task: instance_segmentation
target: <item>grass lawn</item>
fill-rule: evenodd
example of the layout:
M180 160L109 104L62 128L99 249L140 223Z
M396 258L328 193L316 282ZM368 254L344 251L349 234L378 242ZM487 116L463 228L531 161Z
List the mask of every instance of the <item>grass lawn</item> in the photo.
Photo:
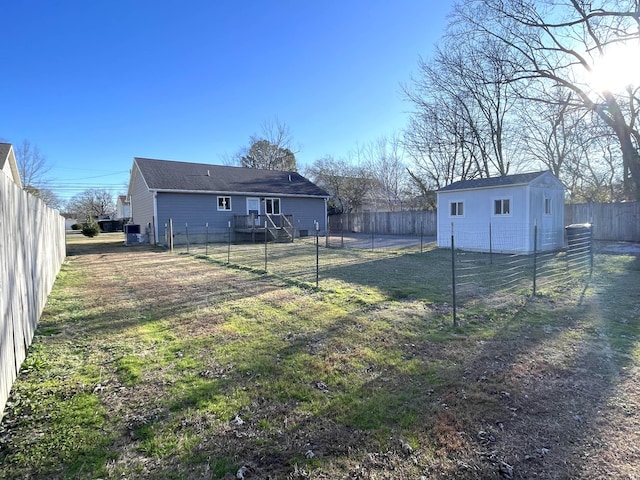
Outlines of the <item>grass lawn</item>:
M287 267L265 274L258 249L256 265L219 255L172 253L151 247L124 247L122 234L104 234L92 239L70 234L67 259L59 275L0 425L0 478L341 479L640 478L640 346L640 259L634 255L596 254L593 280L510 302L477 302L461 315L458 329L451 324L448 252L433 249L421 253L322 249L324 266L317 289L313 270L306 278L286 274L308 269L309 255L299 247L274 246L269 260Z

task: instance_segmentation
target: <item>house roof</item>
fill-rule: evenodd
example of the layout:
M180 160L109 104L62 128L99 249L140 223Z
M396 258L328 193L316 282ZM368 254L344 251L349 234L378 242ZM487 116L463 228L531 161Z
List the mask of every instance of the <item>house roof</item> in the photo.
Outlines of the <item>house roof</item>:
M135 157L134 162L138 167L149 190L164 191L198 192L236 194L268 194L288 196L329 197L328 193L305 178L297 172L291 172L184 162L142 158Z
M440 192L486 188L492 188L510 186L527 185L542 176L548 174L554 176L548 171L540 171L538 172L533 172L493 177L457 181L437 191Z
M14 152L12 146L12 144L0 142L0 171L3 171L9 174L13 181L22 189L22 185Z
M0 161L5 161L8 156L9 152L10 148L11 150L12 145L7 143L1 143L0 141Z

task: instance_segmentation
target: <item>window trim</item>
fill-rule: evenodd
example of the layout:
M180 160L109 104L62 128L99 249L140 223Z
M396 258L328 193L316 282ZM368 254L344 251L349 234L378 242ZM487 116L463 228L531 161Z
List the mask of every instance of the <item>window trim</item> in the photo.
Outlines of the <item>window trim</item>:
M454 218L464 217L465 213L465 211L464 200L458 200L456 201L450 201L449 204L449 217ZM455 206L455 214L454 211L454 204ZM462 213L458 213L461 211L462 209Z
M551 216L553 213L553 202L551 197L545 195L544 200L543 211L544 215Z
M266 215L280 215L282 211L281 200L279 197L266 197L264 200L264 209ZM277 213L274 213L273 205L277 204Z
M217 211L231 211L232 209L232 204L231 197L229 196L217 196ZM224 208L224 202L228 200L228 208ZM223 204L221 207L221 200L223 200Z
M512 212L512 197L495 197L493 200L493 204L492 215L495 217L506 217L511 216ZM497 213L496 210L497 202L500 202L500 213ZM505 214L504 209L505 202L507 202L508 210Z

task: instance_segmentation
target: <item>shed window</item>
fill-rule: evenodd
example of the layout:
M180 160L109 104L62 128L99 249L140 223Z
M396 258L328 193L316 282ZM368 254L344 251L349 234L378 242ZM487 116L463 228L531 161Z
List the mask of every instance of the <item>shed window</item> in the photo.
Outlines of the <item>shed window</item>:
M499 199L494 201L494 214L497 215L509 215L510 213L510 200L508 199Z
M464 206L463 202L451 202L450 207L450 215L453 216L462 216L464 213Z
M547 215L551 215L552 213L552 203L551 198L547 197L544 200L544 214Z
M280 210L280 199L278 198L266 198L265 201L265 210L266 214L271 215L278 215L281 213Z
M230 197L226 197L220 196L221 197L217 197L217 210L220 211L227 211L231 210L231 199Z

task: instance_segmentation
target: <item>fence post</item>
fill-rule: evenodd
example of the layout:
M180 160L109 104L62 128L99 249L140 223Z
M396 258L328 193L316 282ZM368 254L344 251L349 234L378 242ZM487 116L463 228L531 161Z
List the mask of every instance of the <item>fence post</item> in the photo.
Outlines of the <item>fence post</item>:
M590 270L589 277L591 278L593 274L594 260L593 239L593 219L591 219L591 221L589 231L589 242L590 264Z
M453 222L451 225L451 241L452 263L452 304L453 322L453 326L456 327L458 326L457 316L456 293L456 282L455 259L455 252L454 231Z
M228 221L228 232L227 259L227 264L230 264L230 257L231 237L231 221Z
M535 297L536 296L537 288L536 289L537 285L536 283L537 279L537 231L538 227L536 222L534 225L534 246L533 269L533 296Z
M420 231L420 252L422 255L423 251L423 237L424 225L424 221L422 218L421 222Z
M489 226L489 251L490 261L490 265L492 265L492 225L490 221Z
M170 252L173 253L174 249L174 239L173 222L171 217L169 220L169 238Z
M267 232L268 234L267 227L267 222L266 220L264 225L265 227L265 234L264 253L264 257L265 255L264 262L264 272L267 273L267 260L268 256L267 251L267 237L268 239Z
M205 225L206 230L205 237L205 255L208 256L208 243L209 225L207 221Z
M188 223L185 223L185 229L187 245L187 254L189 254L190 244L189 240Z
M318 288L319 284L319 244L318 240L319 230L319 224L316 223L316 288Z

